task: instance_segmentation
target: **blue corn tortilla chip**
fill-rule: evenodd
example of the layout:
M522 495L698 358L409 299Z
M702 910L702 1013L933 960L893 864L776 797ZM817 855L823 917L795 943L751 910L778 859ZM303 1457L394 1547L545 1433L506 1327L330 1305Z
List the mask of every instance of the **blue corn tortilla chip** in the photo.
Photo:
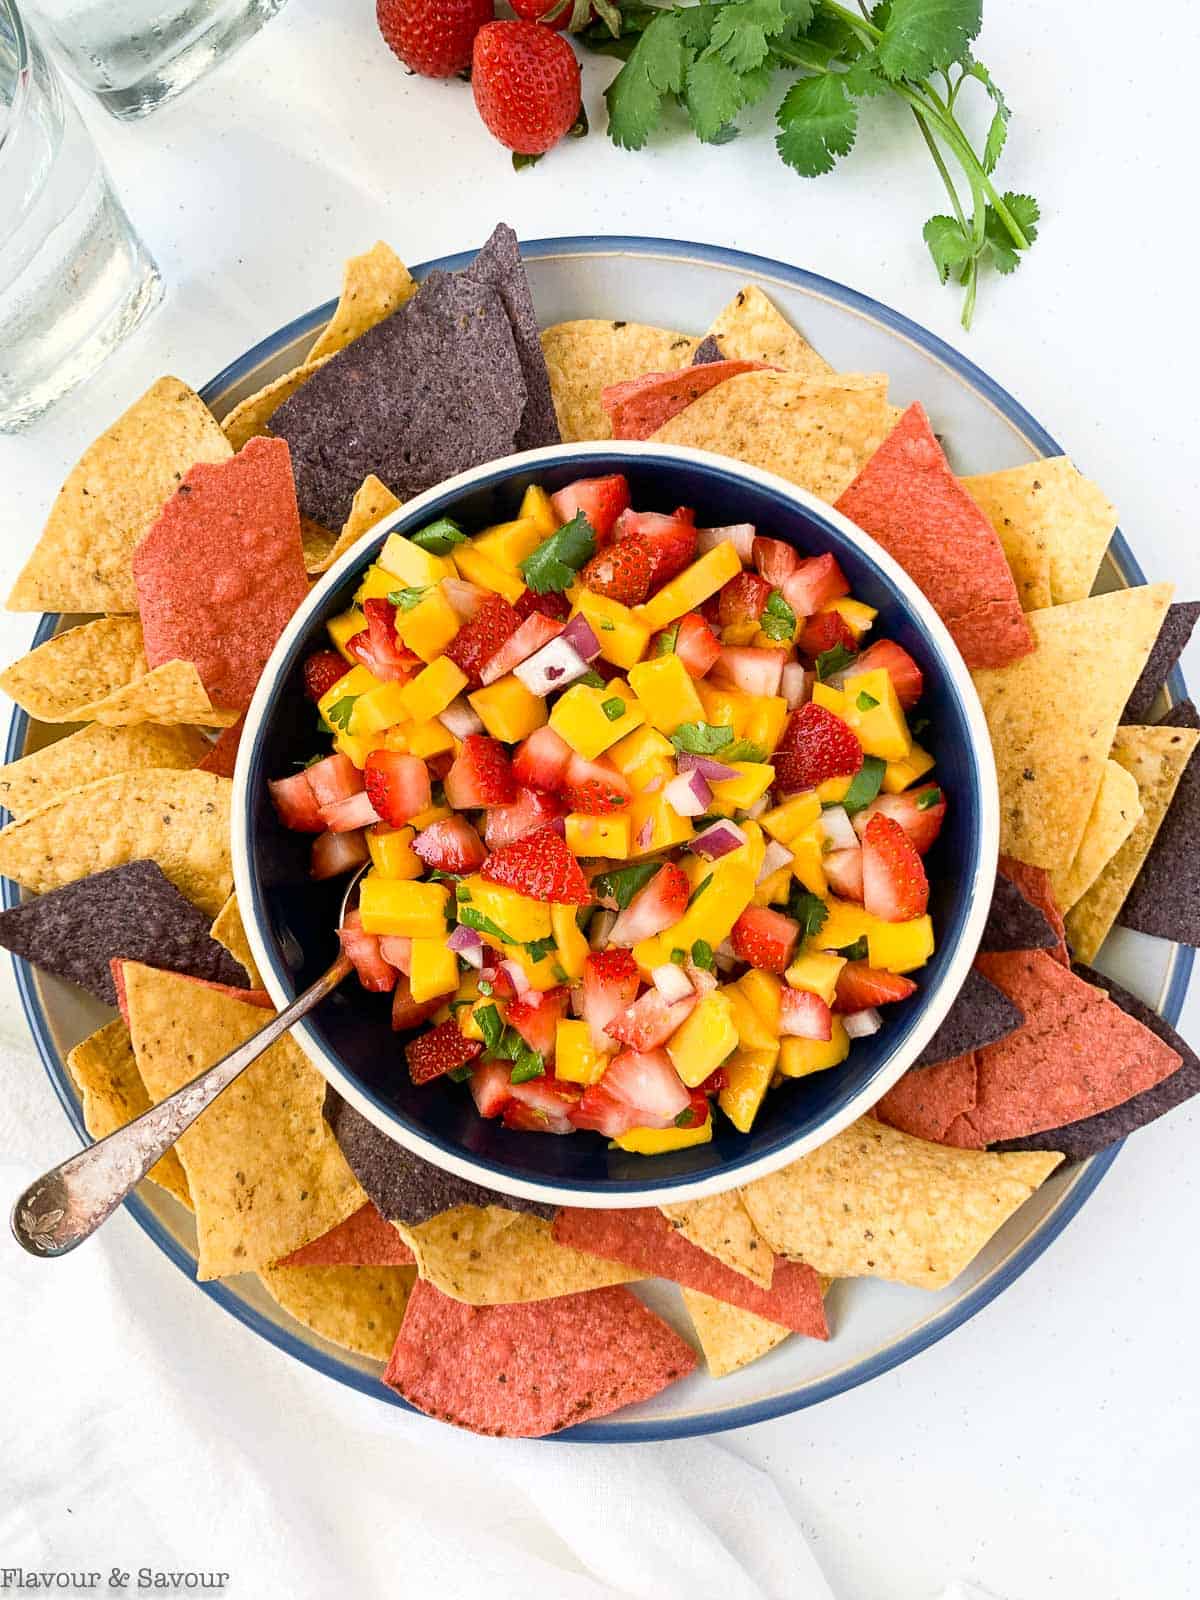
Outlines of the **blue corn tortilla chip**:
M692 366L711 364L724 361L726 358L715 336L710 334L705 337L696 348L691 362Z
M1015 1003L981 973L972 968L945 1018L915 1061L914 1067L926 1067L959 1057L994 1043L1012 1033L1025 1022L1025 1014Z
M332 1090L328 1089L323 1113L347 1162L370 1199L388 1222L416 1225L455 1207L498 1205L514 1211L526 1211L548 1220L556 1214L556 1206L500 1193L438 1169L389 1138Z
M1200 824L1200 761L1193 759L1186 767L1154 842L1117 918L1118 924L1149 935L1193 945L1200 945L1200 879L1197 874L1196 831ZM1184 728L1200 728L1200 716L1189 699L1172 708L1159 725Z
M1200 602L1182 602L1170 605L1165 616L1156 641L1121 716L1121 724L1141 724L1149 721L1151 709L1157 696L1162 689L1188 643L1200 614Z
M541 345L537 320L516 234L507 224L500 223L462 276L493 288L499 293L509 320L527 391L525 405L514 446L519 451L562 442L553 402L548 373Z
M111 967L112 960L127 960L241 989L249 988L249 978L239 962L210 935L210 917L191 903L170 881L154 861L138 860L88 876L0 913L0 946L51 973L78 985L109 1006L117 1006L117 994Z
M1182 1065L1164 1080L1121 1104L1099 1114L1036 1134L995 1144L991 1148L1001 1151L1051 1150L1060 1152L1071 1162L1084 1160L1150 1123L1200 1093L1200 1059L1163 1017L1105 974L1078 963L1073 968L1080 978L1106 991L1116 1006L1156 1035L1170 1049L1182 1057Z
M1042 910L1028 899L1012 879L998 872L991 905L979 948L983 952L994 953L1037 948L1053 948L1058 942L1058 937Z
M463 274L434 271L403 306L331 358L272 416L272 431L289 442L300 512L328 529L341 528L349 516L355 492L372 472L404 501L468 468L512 453L525 410L527 389L510 320L500 291Z

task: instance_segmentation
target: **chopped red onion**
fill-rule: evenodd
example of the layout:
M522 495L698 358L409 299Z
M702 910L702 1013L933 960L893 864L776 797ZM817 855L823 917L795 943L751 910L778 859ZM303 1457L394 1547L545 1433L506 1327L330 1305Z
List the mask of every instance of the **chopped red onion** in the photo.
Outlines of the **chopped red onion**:
M825 840L832 850L854 849L859 846L858 836L847 812L842 805L834 805L823 808L819 821L819 826Z
M446 729L459 739L464 739L473 734L482 732L484 725L482 721L466 699L460 696L455 699L439 714L438 719Z
M794 710L811 697L814 675L806 671L800 663L792 662L784 665L781 678L781 692L785 699L789 710Z
M789 866L794 858L793 853L778 841L772 839L765 848L762 866L759 872L756 882L760 884L785 866Z
M654 969L650 975L656 989L669 1004L686 999L693 994L693 986L688 977L681 967L672 963L666 963Z
M618 912L608 909L602 909L594 915L589 926L588 940L591 950L604 950L607 946L612 929L616 922Z
M653 819L648 817L639 830L635 841L639 849L645 849L649 847L653 834Z
M483 943L478 931L460 923L450 934L447 940L447 946L457 954L465 954L469 951L482 951Z
M699 772L709 782L727 781L738 777L739 773L733 768L709 757L682 752L676 756L676 768L679 773L694 771Z
M879 1011L873 1008L865 1008L856 1012L843 1015L842 1022L847 1036L853 1039L870 1036L879 1031L882 1025L882 1019Z
M564 627L560 639L570 645L582 659L589 663L595 660L601 653L601 647L591 626L583 615L579 614L571 618Z
M746 816L752 820L759 818L764 812L770 808L771 801L769 793L761 796L746 809Z
M745 833L733 822L722 820L713 824L690 841L688 849L711 860L719 859L747 843Z
M691 817L704 815L712 799L712 791L704 775L697 770L679 774L667 784L663 792L664 798L678 816Z
M519 962L510 959L499 962L499 969L508 975L518 996L523 995L529 991L531 987L530 981L524 969Z
M451 607L460 618L467 620L474 616L482 601L486 591L471 582L457 578L446 578L441 580L442 589Z
M720 970L725 971L731 970L738 965L738 958L730 942L726 939L716 946L713 953L715 963Z
M533 695L544 698L550 693L564 688L589 672L588 664L572 645L559 635L514 668L513 673Z
M747 566L752 564L753 544L756 530L753 524L737 524L697 530L697 553L702 554L722 544L729 543L733 545L743 564Z

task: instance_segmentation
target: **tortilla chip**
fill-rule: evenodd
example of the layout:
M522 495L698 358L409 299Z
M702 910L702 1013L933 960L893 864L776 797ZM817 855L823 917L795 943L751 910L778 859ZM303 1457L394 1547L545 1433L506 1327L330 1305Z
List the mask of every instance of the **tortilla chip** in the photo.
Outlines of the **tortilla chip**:
M877 541L906 570L940 614L969 668L999 668L1031 653L1034 644L1002 546L986 517L955 477L920 403L914 403L837 501L837 508Z
M1097 486L1081 475L1068 458L1061 456L1030 462L1019 467L963 478L963 485L991 520L1007 552L1014 550L1020 567L1046 571L1049 592L1036 608L1082 600L1090 594L1099 567L1117 524L1117 513Z
M106 726L127 726L145 723L227 726L238 713L215 709L193 663L173 659L149 672L141 626L136 617L104 617L56 635L0 673L0 688L34 719L48 723L96 721Z
M80 1093L85 1127L94 1140L102 1139L152 1108L151 1101L139 1072L127 1027L119 1017L79 1043L67 1055L67 1067ZM186 1176L175 1149L169 1149L146 1175L191 1210L192 1204Z
M510 226L500 222L463 274L468 279L498 291L509 321L526 389L525 404L513 447L518 452L558 443L560 436L546 363L542 352L537 317L516 234Z
M306 363L318 362L336 353L389 316L416 293L418 287L403 262L385 242L378 241L367 253L347 259L344 269L341 294L333 315L308 353Z
M945 1143L948 1130L957 1120L974 1109L977 1099L977 1066L974 1050L931 1066L908 1071L873 1108L872 1115L889 1126L923 1140ZM983 1148L982 1141L976 1140L968 1147Z
M777 1261L770 1289L765 1290L687 1241L658 1209L652 1208L587 1210L565 1207L558 1212L553 1225L554 1239L582 1251L622 1263L649 1276L658 1276L709 1294L813 1338L828 1339L821 1285L816 1274L801 1264Z
M999 540L1014 580L1023 611L1043 609L1053 604L1051 583L1049 550L1037 524L1027 516L1020 496L1014 497L1018 503L1012 506L999 494L992 496L988 491L994 479L1007 480L1007 474L981 475L978 479L962 478L961 483L987 517Z
M161 726L145 723L113 729L93 723L0 769L0 802L14 817L21 818L64 793L104 777L151 768L188 770L196 766L212 747L200 730L184 726Z
M475 1305L510 1304L553 1299L560 1296L637 1280L645 1275L555 1242L548 1220L495 1207L461 1206L402 1231L414 1253L419 1275L451 1298Z
M1058 939L1056 931L1042 906L1029 900L1017 884L998 869L988 916L978 949L986 951L1055 947Z
M365 1199L321 1114L325 1082L288 1035L257 1060L182 1134L176 1147L186 1172L197 1216L198 1278L207 1279L262 1268L323 1233L358 1209ZM244 1043L265 1024L264 1010L187 978L127 962L122 969L136 1061L152 1101L157 1102Z
M238 898L235 892L229 896L217 915L210 930L212 938L226 949L246 972L251 988L262 988L262 979L254 959L240 914Z
M1122 925L1154 936L1200 946L1200 896L1196 894L1194 874L1195 842L1200 826L1200 763L1188 762L1165 817L1117 919ZM1200 729L1200 717L1191 701L1184 701L1174 707L1158 726L1193 729Z
M240 451L249 440L269 432L268 425L276 410L300 388L324 364L325 358L305 362L278 377L258 391L239 402L222 419L221 426L223 433L234 451Z
M293 1251L276 1263L275 1267L414 1265L414 1253L394 1225L386 1221L371 1202L367 1201L364 1205L326 1233Z
M755 1229L737 1191L733 1190L701 1199L662 1207L662 1212L686 1240L766 1290L771 1287L775 1265L774 1256Z
M688 364L698 342L690 335L632 322L587 319L561 323L542 330L541 345L548 372L555 411L563 443L611 438L610 423L601 403L602 389L653 372L672 372Z
M741 1191L753 1221L776 1252L805 1262L830 1277L874 1276L930 1289L942 1289L958 1276L1010 1217L1062 1161L1056 1153L999 1154L951 1148L913 1138L866 1116L807 1156Z
M710 334L705 337L696 348L692 356L691 365L698 366L726 360L725 354L715 338Z
M1036 652L1004 668L978 671L973 676L987 719L995 753L1001 805L1001 850L1024 862L1051 870L1074 858L1097 793L1122 709L1152 647L1172 592L1169 583L1123 590L1028 614L1036 645Z
M1066 924L1069 942L1078 960L1090 962L1102 946L1146 860L1200 736L1198 730L1160 726L1119 728L1112 747L1112 757L1136 779L1143 813L1125 841L1101 871L1087 891L1067 913Z
M235 773L236 760L244 727L244 712L236 721L222 731L215 741L209 744L204 759L197 763L196 770L231 779Z
M337 1265L322 1267L263 1267L258 1276L283 1310L324 1339L374 1360L387 1361L398 1334L416 1272L412 1266L373 1266Z
M367 532L385 517L400 508L402 502L373 474L369 474L355 494L350 513L339 535L327 551L314 561L307 562L309 574L323 573L331 567Z
M831 502L836 501L883 442L888 430L886 376L879 374L842 374L824 381L776 371L754 371L731 378L694 402L651 437L656 442L706 449L769 470Z
M1030 866L1010 856L1001 854L998 859L998 883L1001 876L1014 886L1030 907L1034 908L1050 932L1051 938L1038 937L1006 942L987 942L989 930L994 929L991 914L979 950L1047 948L1056 960L1068 968L1071 963L1066 943L1064 919L1050 888L1049 874L1043 868Z
M1136 778L1118 762L1110 758L1105 764L1099 789L1073 861L1059 872L1051 873L1051 886L1057 903L1067 911L1079 900L1129 836L1143 812Z
M743 372L763 369L763 363L744 361L722 361L694 364L675 372L650 374L607 387L602 391L601 400L609 419L613 437L619 439L645 440L713 387Z
M432 1284L416 1282L383 1380L416 1408L435 1418L490 1436L539 1437L651 1397L695 1369L695 1356L689 1345L623 1287L613 1287L522 1305L472 1307L442 1295Z
M710 1378L720 1378L754 1362L791 1336L791 1330L704 1294L685 1288L680 1291L700 1344Z
M135 546L187 471L197 462L220 462L231 454L229 443L199 396L177 378L163 377L86 450L60 490L38 544L18 578L7 603L10 610L64 612L133 612L137 601L129 563Z
M1189 641L1200 613L1200 602L1180 602L1170 606L1145 667L1122 713L1121 722L1128 724L1142 724L1156 720L1151 714L1157 700Z
M130 860L153 860L191 903L215 917L231 890L229 809L230 781L197 772L155 770L117 775L68 792L0 831L0 873L39 895Z
M1024 1020L1023 1013L976 968L972 968L945 1017L914 1063L919 1068L959 1057L997 1041L1019 1028Z
M742 288L711 325L707 337L717 341L725 359L756 361L817 380L827 380L835 371L783 316L758 286L750 284Z

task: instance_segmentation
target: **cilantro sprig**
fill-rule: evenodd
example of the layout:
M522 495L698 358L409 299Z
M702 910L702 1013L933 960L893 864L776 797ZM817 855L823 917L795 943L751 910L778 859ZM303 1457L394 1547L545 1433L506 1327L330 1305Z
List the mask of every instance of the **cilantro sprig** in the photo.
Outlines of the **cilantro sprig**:
M816 177L829 172L855 145L862 105L875 97L892 97L908 107L948 196L950 210L928 218L922 234L942 283L952 278L964 288L962 324L971 326L981 268L1010 274L1036 239L1040 208L1031 196L1000 189L992 179L1004 148L1011 113L1002 91L972 50L982 24L982 0L882 0L867 13L832 0L707 0L697 5L661 7L634 3L623 7L616 39L608 22L596 22L580 36L593 48L626 60L607 92L610 137L621 149L642 150L673 104L680 105L698 140L717 145L736 137L738 115L771 93L777 71L795 75L776 110L778 155L801 176ZM984 97L992 112L982 142L970 138L958 116L970 95Z
M596 544L594 531L582 512L578 512L572 520L558 529L534 549L520 564L521 575L529 588L539 594L564 591L574 581L579 570L595 552Z

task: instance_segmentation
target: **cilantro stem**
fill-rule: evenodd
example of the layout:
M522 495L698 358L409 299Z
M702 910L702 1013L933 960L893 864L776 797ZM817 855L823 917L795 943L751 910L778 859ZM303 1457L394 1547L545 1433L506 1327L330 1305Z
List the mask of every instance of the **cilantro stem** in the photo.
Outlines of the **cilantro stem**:
M913 112L914 118L935 165L942 178L957 220L965 233L967 225L957 191L945 162L924 118L914 107Z

